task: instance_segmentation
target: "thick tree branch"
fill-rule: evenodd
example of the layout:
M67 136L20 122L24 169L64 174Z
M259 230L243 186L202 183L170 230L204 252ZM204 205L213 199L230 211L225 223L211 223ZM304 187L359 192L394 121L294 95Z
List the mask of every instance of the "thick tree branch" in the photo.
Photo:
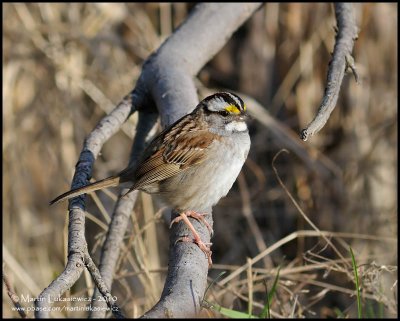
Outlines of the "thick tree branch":
M335 13L338 27L333 55L328 71L327 82L325 93L319 108L317 114L311 123L304 129L302 131L300 136L302 140L306 141L309 137L313 135L323 128L330 116L336 105L344 75L347 68L350 68L353 72L357 81L358 77L354 65L354 60L351 55L353 50L354 42L357 38L357 29L352 4L348 3L335 3Z
M208 4L197 5L190 16L163 44L145 63L140 77L136 86L136 90L151 94L160 113L162 125L165 127L189 112L197 105L198 99L193 78L208 60L212 58L222 47L237 28L258 8L260 4ZM180 316L194 315L200 308L198 299L185 302L182 295L182 291L186 292L188 298L192 298L194 293L201 296L205 291L207 272L207 261L201 251L193 244L186 244L178 243L175 247L175 241L181 236L189 233L184 224L179 224L171 230L169 271L162 296L157 305L144 316L153 317L169 315ZM208 242L210 238L208 231L204 226L195 221L193 223L203 241ZM187 281L195 279L191 292ZM207 218L209 224L212 225L212 217L210 214ZM116 234L110 230L109 236ZM95 301L96 306L102 304Z
M151 115L156 104L164 127L192 110L198 102L193 78L204 65L209 60L219 51L233 33L261 5L257 3L233 4L206 3L198 5L187 20L174 33L145 63L140 77L133 92L124 99L114 111L104 118L86 140L76 167L72 188L80 187L87 184L91 176L92 166L102 146L120 127L130 114L137 110L143 112L149 123L154 125L154 119ZM144 317L196 315L199 311L201 299L206 285L208 264L203 252L191 243L176 243L177 239L188 232L183 223L174 225L171 231L169 268L166 283L160 301ZM69 215L68 262L64 272L41 293L36 303L38 309L36 317L48 317L50 313L43 311L52 303L44 298L52 299L61 295L74 284L82 272L85 263L91 265L85 259L89 255L84 234L84 195L71 200L69 204ZM110 248L118 253L123 239L115 235L123 236L127 227L128 213L132 210L136 194L131 194L130 197L118 201L106 240L100 266L100 271L104 279L102 293L109 293L116 264L111 262L115 256L110 254ZM134 163L145 144L143 138L148 136L146 131L145 135L136 135L130 163ZM209 240L208 230L195 220L193 224L205 242ZM205 209L211 214L206 217L212 227L211 209Z
M189 112L197 105L198 99L193 78L208 60L212 58L223 46L232 34L261 4L256 3L240 4L225 4L206 3L197 6L189 17L160 48L143 71L142 75L149 80L151 91L159 109L163 125L167 125ZM152 309L143 316L147 318L167 317L185 317L197 315L200 310L200 305L206 286L207 279L208 263L204 254L196 245L188 243L175 243L179 237L189 233L184 223L174 224L170 236L169 266L166 280L160 300ZM210 236L206 227L194 220L192 222L204 242L209 242ZM212 226L212 220L211 209L193 209L205 211L211 214L206 216L207 222Z

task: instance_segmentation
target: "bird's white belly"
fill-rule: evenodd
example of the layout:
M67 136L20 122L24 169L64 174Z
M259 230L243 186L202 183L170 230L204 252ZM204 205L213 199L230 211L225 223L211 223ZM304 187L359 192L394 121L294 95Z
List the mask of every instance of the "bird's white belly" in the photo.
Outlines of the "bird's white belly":
M226 196L236 179L245 161L250 145L250 140L248 136L245 139L246 144L229 144L229 147L223 152L211 153L210 157L198 166L188 169L168 182L168 190L174 190L174 192L166 195L165 199L173 208L183 210L207 211L219 201L222 197Z

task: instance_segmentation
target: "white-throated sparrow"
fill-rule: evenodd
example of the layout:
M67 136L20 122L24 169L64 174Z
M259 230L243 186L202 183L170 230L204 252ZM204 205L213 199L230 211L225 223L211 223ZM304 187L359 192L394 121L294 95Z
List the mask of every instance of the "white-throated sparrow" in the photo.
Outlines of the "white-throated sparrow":
M129 182L130 186L128 193L137 189L152 194L157 193L174 209L180 212L180 216L174 219L171 224L182 219L188 225L194 236L193 240L207 256L211 264L211 252L208 246L203 243L187 216L206 222L200 212L212 207L223 197L228 193L237 177L247 157L250 146L250 139L245 121L246 117L246 108L241 98L234 94L227 92L221 92L207 97L199 103L192 113L186 115L160 133L149 145L145 150L141 159L135 167L128 167L116 175L62 194L49 203L53 204L89 192Z

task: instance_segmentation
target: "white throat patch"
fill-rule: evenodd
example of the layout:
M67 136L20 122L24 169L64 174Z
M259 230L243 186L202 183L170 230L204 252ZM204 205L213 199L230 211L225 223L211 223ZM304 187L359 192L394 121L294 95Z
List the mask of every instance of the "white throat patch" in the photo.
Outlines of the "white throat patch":
M232 132L239 132L246 131L247 129L247 124L243 121L237 122L239 121L233 121L225 125L225 130Z

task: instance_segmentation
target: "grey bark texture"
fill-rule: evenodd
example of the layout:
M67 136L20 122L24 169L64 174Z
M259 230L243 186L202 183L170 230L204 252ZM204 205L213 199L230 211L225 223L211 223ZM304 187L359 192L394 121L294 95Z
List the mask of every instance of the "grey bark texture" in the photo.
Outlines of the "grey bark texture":
M70 200L69 206L68 245L68 261L65 269L38 297L35 302L35 318L46 318L50 317L50 307L55 299L62 295L73 286L80 276L86 264L85 259L89 254L85 237L85 215L84 211L85 207L85 197L83 195ZM120 127L134 109L131 106L131 101L130 96L126 96L122 101L111 113L102 119L96 127L86 139L83 148L76 166L76 170L73 179L71 188L76 188L87 184L91 176L94 161L98 155L102 146Z
M357 82L358 78L354 64L354 60L352 57L352 53L354 42L357 38L358 32L353 11L353 7L351 3L334 3L337 23L337 32L333 56L329 67L325 92L320 106L314 119L306 128L302 130L300 135L301 139L305 141L310 137L320 131L326 123L335 107L337 102L344 75L347 68L351 69L354 74Z

